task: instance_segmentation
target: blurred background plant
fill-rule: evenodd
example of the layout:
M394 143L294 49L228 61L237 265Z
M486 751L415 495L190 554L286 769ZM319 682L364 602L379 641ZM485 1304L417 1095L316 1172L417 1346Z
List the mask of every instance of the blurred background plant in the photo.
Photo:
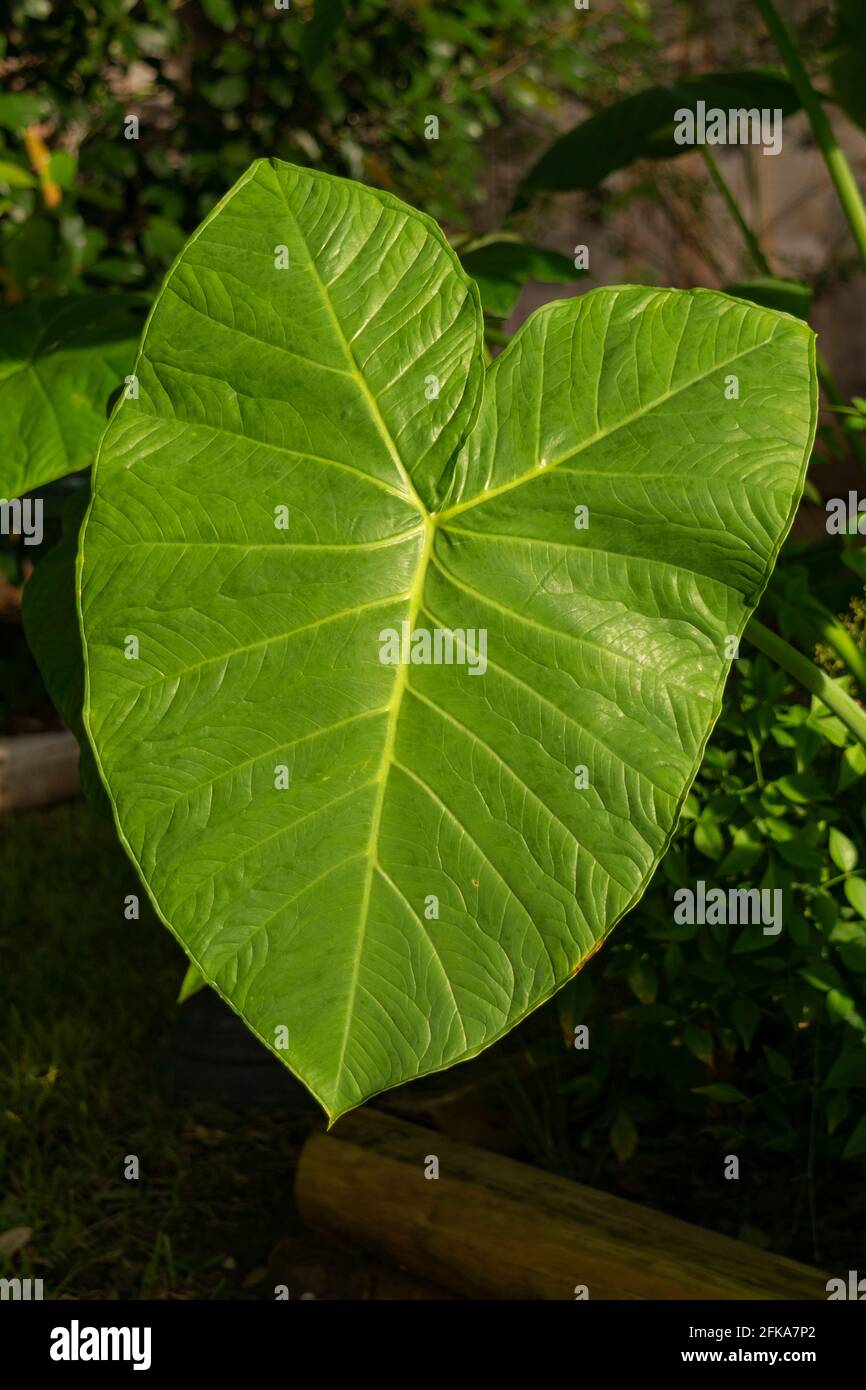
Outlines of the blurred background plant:
M647 6L635 3L584 14L555 0L529 6L518 0L478 0L461 7L369 0L350 6L331 0L282 6L246 0L107 0L71 7L58 0L16 0L0 59L2 261L7 300L84 286L154 287L188 235L240 174L263 153L376 184L397 194L455 228L465 229L485 199L486 138L498 132L525 149L538 148L538 129L551 124L563 101L591 92L599 100L621 72L638 71L655 44L644 22ZM425 122L432 113L439 119L438 139L426 139ZM138 138L126 137L128 116L139 117Z

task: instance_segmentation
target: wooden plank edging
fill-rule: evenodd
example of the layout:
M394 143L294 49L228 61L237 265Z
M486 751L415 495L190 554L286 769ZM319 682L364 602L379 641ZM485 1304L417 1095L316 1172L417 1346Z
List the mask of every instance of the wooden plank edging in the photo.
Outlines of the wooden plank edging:
M429 1131L368 1108L341 1118L330 1132L311 1135L302 1151L296 1179L296 1200L306 1224L384 1257L417 1275L471 1298L574 1300L578 1286L586 1286L590 1300L826 1300L827 1274L639 1205ZM434 1155L439 1161L439 1178L425 1178L425 1167Z
M78 764L79 752L76 739L68 729L59 731L0 737L0 812L45 806L74 797L80 789Z

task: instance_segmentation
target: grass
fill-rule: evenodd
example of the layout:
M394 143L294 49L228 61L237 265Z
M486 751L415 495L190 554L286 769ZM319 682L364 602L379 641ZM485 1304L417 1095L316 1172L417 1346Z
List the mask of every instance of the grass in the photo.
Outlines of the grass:
M140 889L110 825L79 803L4 820L0 829L0 956L4 965L0 985L0 1235L20 1226L32 1229L22 1248L0 1262L0 1276L42 1277L47 1298L254 1298L264 1296L265 1264L273 1239L297 1226L291 1203L291 1176L302 1134L287 1116L173 1104L162 1080L159 1055L171 1027L186 961L143 899L141 920L125 920L123 898ZM126 1180L123 1169L130 1154L139 1158L140 1179Z

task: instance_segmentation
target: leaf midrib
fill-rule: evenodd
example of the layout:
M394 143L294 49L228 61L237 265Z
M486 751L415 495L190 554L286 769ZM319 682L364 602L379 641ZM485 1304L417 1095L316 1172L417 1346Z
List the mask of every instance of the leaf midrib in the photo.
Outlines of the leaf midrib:
M389 702L382 757L377 777L378 785L371 822L371 829L366 852L366 868L359 917L358 941L352 968L352 974L346 1013L346 1020L335 1075L335 1091L339 1087L354 1009L364 943L369 915L369 907L374 872L380 867L378 859L379 836L389 774L396 761L394 756L397 728L402 700L408 681L408 665L400 663L397 668L392 694ZM425 514L424 527L424 542L410 593L407 617L410 633L413 629L423 600L423 590L436 528L434 518Z
M349 373L354 379L367 405L375 425L405 486L407 499L412 501L423 517L427 518L427 511L402 460L394 439L378 405L357 363L351 343L336 312L328 285L321 274L309 246L297 216L291 206L284 187L280 184L280 191L289 216L295 228L297 238L304 251L311 277L319 292L320 298L349 364Z

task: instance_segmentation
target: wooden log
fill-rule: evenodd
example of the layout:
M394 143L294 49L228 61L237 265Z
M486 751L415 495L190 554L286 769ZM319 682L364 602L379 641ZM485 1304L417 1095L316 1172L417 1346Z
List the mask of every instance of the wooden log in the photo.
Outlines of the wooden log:
M311 1135L302 1151L296 1179L296 1198L301 1217L315 1229L360 1246L420 1276L470 1298L570 1300L583 1296L592 1299L732 1300L825 1299L827 1274L611 1195L425 1130L369 1108L341 1118L330 1132ZM439 1178L424 1176L433 1156L439 1160Z
M68 730L0 737L0 812L45 806L73 797L79 791L78 746L74 735Z

